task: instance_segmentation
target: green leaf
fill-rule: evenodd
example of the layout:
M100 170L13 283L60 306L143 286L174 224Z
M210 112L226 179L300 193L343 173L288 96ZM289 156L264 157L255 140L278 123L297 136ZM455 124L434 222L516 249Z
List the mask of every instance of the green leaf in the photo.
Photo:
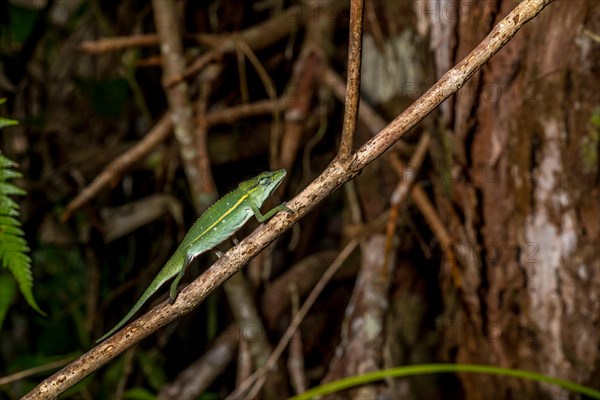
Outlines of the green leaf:
M24 190L14 185L0 181L0 195L6 195L4 196L13 195L25 195L26 193Z
M0 331L2 330L3 322L10 307L14 302L16 298L17 286L15 281L13 277L5 273L0 274Z
M17 227L21 226L21 223L15 218L11 216L4 216L0 215L0 227L3 226L12 226ZM23 233L19 228L18 230L22 233ZM0 232L2 232L1 229Z
M17 216L19 215L18 210L18 204L8 197L0 195L0 215Z
M123 398L127 400L154 400L158 397L146 389L142 388L133 388L128 390L123 393Z
M20 237L24 234L23 230L19 227L21 223L13 217L5 216L0 216L0 235L9 235L9 236L3 239L2 243L15 243L21 246L24 244L24 240ZM11 237L10 235L17 236L16 238Z
M27 192L5 181L19 176L19 174L10 169L15 163L0 154L0 260L3 268L7 268L11 273L16 281L22 294L30 306L42 315L46 315L40 308L37 303L33 294L33 279L31 269L31 259L28 254L30 249L24 237L24 231L20 228L21 224L16 217L19 215L18 204L8 197L10 195L23 195ZM0 312L8 310L8 306L3 303Z
M476 373L503 376L507 376L552 384L575 393L583 394L591 398L600 399L600 391L569 381L524 370L504 368L484 365L462 364L421 364L417 365L411 365L389 369L370 372L360 375L348 377L318 386L299 395L294 396L289 400L307 400L316 397L338 392L350 388L382 380L387 378L402 377L440 373Z
M8 119L0 117L0 129L8 126L17 125L18 123L18 121L12 119ZM6 98L0 98L0 105L4 104L6 102ZM7 160L10 162L10 160L6 159ZM1 179L1 175L0 177Z
M0 129L5 127L10 126L17 125L18 123L18 121L10 119L2 118L0 116Z
M10 179L21 178L22 174L20 172L6 168L1 170L0 171L0 180L1 182L5 182Z
M17 164L11 160L4 156L0 153L0 168L6 168L13 167Z

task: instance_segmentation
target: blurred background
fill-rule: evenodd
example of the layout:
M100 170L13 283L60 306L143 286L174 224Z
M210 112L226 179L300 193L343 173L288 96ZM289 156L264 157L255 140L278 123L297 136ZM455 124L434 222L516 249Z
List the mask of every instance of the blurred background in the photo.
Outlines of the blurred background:
M190 314L165 327L71 388L62 398L91 399L223 399L268 357L316 283L348 244L357 241L304 320L260 392L260 398L283 398L340 378L391 367L436 362L482 364L533 371L600 389L600 5L594 0L558 0L529 23L461 89L357 177L332 194ZM46 377L86 351L127 312L173 252L200 213L243 180L267 170L286 168L287 179L263 210L292 198L318 176L337 153L343 118L350 4L334 0L97 1L1 0L0 5L0 83L0 117L19 121L0 130L0 151L23 176L9 181L26 192L10 197L18 203L33 279L31 292L45 317L28 304L9 268L0 269L0 398L18 399ZM493 27L519 3L515 1L365 0L361 108L355 146L363 145L481 42ZM508 377L474 374L442 374L390 380L335 395L340 398L471 399L514 398L581 398L558 387ZM217 259L206 253L192 263L183 281L186 285ZM242 239L259 224L253 220L235 235ZM153 305L167 298L167 286L152 301Z

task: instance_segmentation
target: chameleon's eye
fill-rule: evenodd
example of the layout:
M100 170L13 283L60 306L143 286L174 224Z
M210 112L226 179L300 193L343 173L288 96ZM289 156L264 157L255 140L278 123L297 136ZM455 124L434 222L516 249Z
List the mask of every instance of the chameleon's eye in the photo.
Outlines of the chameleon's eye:
M268 181L269 181L268 177L261 177L259 180L259 184L263 186L266 185L267 185Z

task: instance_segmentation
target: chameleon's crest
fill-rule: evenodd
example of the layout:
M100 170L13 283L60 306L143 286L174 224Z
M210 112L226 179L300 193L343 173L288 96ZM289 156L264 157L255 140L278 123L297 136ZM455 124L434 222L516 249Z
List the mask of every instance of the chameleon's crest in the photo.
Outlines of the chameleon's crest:
M257 176L248 180L241 182L237 187L243 189L248 190L252 189L260 185L264 188L268 188L271 186L273 186L272 190L278 186L286 175L285 169L279 169L281 170L264 172Z

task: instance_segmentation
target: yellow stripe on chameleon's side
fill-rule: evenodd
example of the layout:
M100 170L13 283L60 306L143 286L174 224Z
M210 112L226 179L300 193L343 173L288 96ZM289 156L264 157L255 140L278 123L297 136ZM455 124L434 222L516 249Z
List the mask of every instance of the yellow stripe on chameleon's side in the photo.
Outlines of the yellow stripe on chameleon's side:
M245 194L230 208L224 213L212 224L208 227L189 243L190 247L194 243L199 240L208 232L213 228L227 216L235 210L249 195L259 188L259 185L250 190Z

